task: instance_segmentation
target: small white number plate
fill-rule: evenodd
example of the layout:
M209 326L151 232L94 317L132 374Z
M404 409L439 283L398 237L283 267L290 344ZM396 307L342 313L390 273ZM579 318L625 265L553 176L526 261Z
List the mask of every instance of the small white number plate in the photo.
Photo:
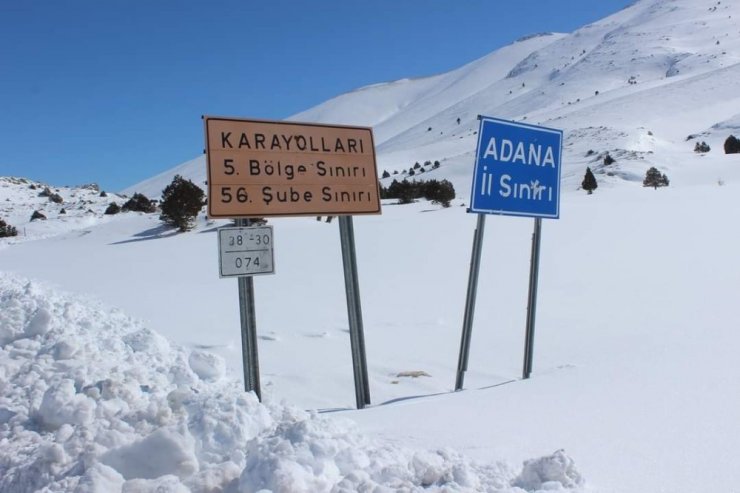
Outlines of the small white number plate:
M250 227L226 227L218 229L219 249L220 277L234 277L249 276L274 273L273 250L273 230L271 226L252 226Z

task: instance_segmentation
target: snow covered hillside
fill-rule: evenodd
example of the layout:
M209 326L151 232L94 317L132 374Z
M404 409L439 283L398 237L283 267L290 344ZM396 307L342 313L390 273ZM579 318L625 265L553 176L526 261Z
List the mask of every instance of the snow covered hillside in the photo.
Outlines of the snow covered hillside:
M443 165L429 177L450 179L459 191L468 192L479 114L564 129L566 145L563 175L564 187L576 190L588 165L592 168L603 185L639 182L651 165L669 174L675 164L674 153L692 153L695 141L685 141L691 135L707 142L714 149L719 149L726 136L737 131L740 99L736 81L740 78L740 28L737 21L740 4L739 0L641 0L620 12L568 34L542 34L523 39L446 74L371 85L337 97L291 117L296 120L373 126L377 149L379 172L400 173L386 180L405 177L413 163L438 160ZM157 197L176 172L201 184L205 181L205 160L201 157L124 190ZM606 151L618 160L608 168L602 162Z
M100 190L97 185L91 184L74 187L67 186L55 187L23 178L7 177L0 177L0 218L17 229L19 235L5 240L0 246L30 240L42 239L75 230L81 230L109 220L110 216L104 213L112 202L120 206L127 200L125 196ZM33 213L40 213L43 217L32 219Z

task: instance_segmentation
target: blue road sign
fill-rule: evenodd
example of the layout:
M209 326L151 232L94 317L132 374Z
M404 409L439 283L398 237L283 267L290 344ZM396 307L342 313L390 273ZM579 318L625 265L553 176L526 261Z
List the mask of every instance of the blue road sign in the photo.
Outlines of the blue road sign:
M560 173L561 167L562 131L553 129L481 116L472 187L470 212L546 218L559 218Z

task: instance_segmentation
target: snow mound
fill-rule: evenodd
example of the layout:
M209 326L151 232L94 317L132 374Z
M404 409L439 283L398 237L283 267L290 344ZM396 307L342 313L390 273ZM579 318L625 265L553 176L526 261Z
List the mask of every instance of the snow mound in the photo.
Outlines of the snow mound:
M222 360L202 351L186 352L119 311L63 294L41 285L0 273L0 491L18 493L41 490L51 492L242 492L467 491L517 492L538 490L577 491L584 484L571 459L562 452L527 462L519 475L505 464L479 465L451 450L415 450L363 436L352 423L283 406L267 406L240 389L239 382L226 376Z
M579 487L583 485L583 480L580 474L576 469L572 458L566 455L563 450L559 450L550 456L529 460L524 463L524 467L520 475L515 479L514 484L528 491L534 490L561 491L565 488Z

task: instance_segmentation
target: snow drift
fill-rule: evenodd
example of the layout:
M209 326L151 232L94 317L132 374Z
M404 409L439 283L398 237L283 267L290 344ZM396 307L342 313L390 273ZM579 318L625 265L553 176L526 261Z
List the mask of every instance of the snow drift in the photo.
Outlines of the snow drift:
M576 491L584 484L571 459L560 450L549 457L527 461L519 475L505 464L479 465L450 450L415 450L360 435L350 421L313 414L285 406L265 406L239 388L238 382L225 376L221 358L202 351L185 352L123 313L89 301L80 301L39 284L0 273L0 490L5 492L56 491L96 492L133 491L250 492L264 490L291 492L415 491L420 490L516 492L541 490Z

